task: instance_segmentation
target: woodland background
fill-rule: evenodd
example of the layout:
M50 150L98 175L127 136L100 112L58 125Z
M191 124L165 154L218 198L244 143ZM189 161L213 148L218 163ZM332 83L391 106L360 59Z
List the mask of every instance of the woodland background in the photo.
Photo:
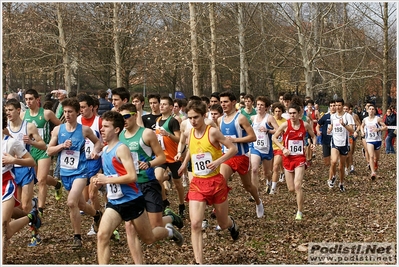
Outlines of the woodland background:
M322 105L335 94L358 105L367 97L373 95L377 96L384 110L390 98L396 100L396 78L397 2L306 3L264 2L185 3L93 2L82 3L2 2L3 55L3 91L7 92L22 89L33 88L44 94L59 88L69 91L85 91L93 94L99 90L124 86L132 92L142 92L146 96L148 92L171 93L181 91L187 96L204 94L209 96L211 92L229 89L236 93L245 92L277 99L278 92L288 92L310 96Z

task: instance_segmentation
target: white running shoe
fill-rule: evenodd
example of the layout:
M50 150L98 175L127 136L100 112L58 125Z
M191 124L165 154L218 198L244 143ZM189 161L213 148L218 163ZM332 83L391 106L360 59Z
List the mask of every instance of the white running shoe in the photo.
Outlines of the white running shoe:
M261 201L259 205L256 205L256 210L257 216L258 218L262 218L264 215L264 209L262 201Z

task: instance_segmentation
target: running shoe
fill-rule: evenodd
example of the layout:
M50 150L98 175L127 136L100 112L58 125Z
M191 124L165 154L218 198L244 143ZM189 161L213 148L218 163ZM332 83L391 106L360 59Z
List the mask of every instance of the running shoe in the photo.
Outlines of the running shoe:
M333 175L332 179L327 181L328 184L330 188L333 188L336 180L336 177L334 176Z
M275 191L277 190L272 188L270 192L270 195L276 194L277 191Z
M99 215L94 216L93 219L93 227L95 232L98 232L98 230L100 223L103 213L102 212L98 210L99 214Z
M39 214L39 213L36 209L32 209L30 213L27 215L30 221L29 224L29 226L35 227L33 228L38 229L41 227L41 220Z
M213 208L213 209L210 216L211 216L212 219L216 219L216 215L215 208Z
M179 204L179 215L183 220L185 217L185 205L183 204Z
M218 224L215 228L216 231L221 231L222 230L220 226Z
M371 174L371 180L373 180L373 182L376 178L376 173L375 172Z
M171 229L173 233L172 240L176 241L175 242L178 246L182 246L184 241L184 239L182 235L174 228L172 224L168 223L167 223L165 227L165 228L170 229Z
M228 229L230 232L230 234L233 240L237 240L239 236L239 229L234 220L230 215L230 217L233 223L233 225L229 228Z
M350 174L354 174L355 172L353 165L352 165L350 170L349 173Z
M371 170L370 164L367 164L368 171L369 170Z
M208 226L208 220L206 219L205 218L202 222L202 230L205 230Z
M340 193L341 192L345 192L345 189L343 184L339 184Z
M73 247L77 248L82 247L82 240L77 237L74 237L74 239L72 245Z
M248 199L249 202L255 202L255 200L251 195Z
M295 220L299 221L303 219L303 217L302 213L298 211L296 215Z
M176 226L176 227L180 229L184 226L183 221L180 216L179 216L175 213L169 208L166 208L164 212L165 215L168 216L172 217L172 224Z
M113 236L112 234L111 239L117 242L121 241L120 240L120 235L118 231L118 230L115 229L113 232Z
M257 216L258 218L262 218L264 215L264 209L262 201L260 199L260 204L258 205L256 205L256 210Z
M90 231L86 234L89 236L96 235L96 231L94 229L94 224L95 223L91 224L91 226Z
M59 182L60 186L59 189L56 189L55 187L55 198L58 202L62 197L62 188L63 186L61 181L60 179L57 183L57 186Z
M271 186L271 185L268 181L266 184L266 194L270 194Z
M36 247L36 246L41 244L42 241L40 237L37 235L38 236L34 236L31 238L31 242L28 245L28 247Z
M279 182L284 182L285 180L285 174L284 173L280 173L279 180Z

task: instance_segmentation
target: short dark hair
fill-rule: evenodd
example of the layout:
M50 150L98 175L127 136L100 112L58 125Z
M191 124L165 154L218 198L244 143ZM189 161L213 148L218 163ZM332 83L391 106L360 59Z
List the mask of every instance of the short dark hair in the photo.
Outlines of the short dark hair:
M293 109L297 110L298 113L302 112L301 111L301 106L297 104L294 102L290 104L288 108L289 109L293 108Z
M218 101L220 101L220 99L219 92L213 92L210 97L210 98L214 97L217 98Z
M16 109L21 109L21 103L17 100L13 98L8 100L7 99L5 106L9 106L11 105Z
M125 122L123 117L119 112L113 111L107 111L103 113L101 117L104 122L104 120L109 121L111 121L114 128L119 128L119 130L118 135L124 128L124 126Z
M167 96L163 96L159 99L162 100L167 100L169 105L173 106L173 102L174 103L171 97Z
M119 109L120 111L124 110L128 110L130 112L137 112L137 109L135 105L131 103L126 103L122 105Z
M119 95L121 99L122 100L127 99L128 102L130 99L130 92L124 87L119 87L112 90L112 95Z
M314 101L311 99L310 99L306 101L306 105L310 104L309 103L313 106L314 105Z
M198 101L202 101L201 97L195 95L191 95L193 96L190 96L188 100L190 101L188 102L193 101L195 101L193 100Z
M244 96L244 100L249 98L253 103L255 100L254 96L251 94L247 94Z
M203 102L204 100L206 104L210 104L210 100L207 96L203 95L202 97L201 95L201 99Z
M223 97L228 97L230 101L237 101L237 99L235 95L230 91L225 91L219 94L220 98Z
M27 94L32 94L36 99L40 97L37 91L33 89L29 89L25 92L25 96Z
M223 114L223 110L221 106L222 105L217 104L213 104L212 106L211 104L210 111L215 110L219 112L221 114Z
M77 97L79 103L80 102L86 102L88 106L90 106L94 107L94 103L93 98L89 96L86 94L81 94Z
M100 98L104 98L108 95L106 91L104 90L98 90L98 96L99 94Z
M93 96L90 97L93 99L93 108L98 107L99 107L100 103L99 99L97 97Z
M277 108L281 110L283 114L285 111L285 106L279 102L276 102L272 104L272 108L271 109L273 113L276 108Z
M148 94L147 99L149 100L153 98L155 98L159 101L157 102L160 103L160 98L162 97L158 94L153 94L155 93L151 94Z
M182 106L182 100L180 99L174 99L173 102L178 104L179 108L183 107Z
M187 113L189 110L193 110L195 112L200 114L204 116L205 115L207 111L207 107L206 104L201 101L195 100L191 101L190 101L187 106Z
M140 93L136 93L131 97L132 99L132 100L137 98L138 100L139 98L140 102L145 102L145 100L144 96Z
M8 123L7 115L5 110L5 106L3 106L3 122L2 120L3 125L2 129L4 130L6 127L7 129Z
M61 102L62 107L65 108L67 106L74 108L77 113L81 112L80 111L80 105L77 99L75 98L67 98Z
M342 103L343 106L345 103L343 99L341 98L339 98L335 100L335 103L339 103L337 102ZM370 104L371 104L371 103L370 102Z
M271 105L271 101L265 96L258 96L256 99L255 104L256 106L257 101L261 101L264 102L266 107L269 107Z
M283 96L283 100L285 100L288 101L286 100L291 101L292 99L292 95L289 93L285 93Z

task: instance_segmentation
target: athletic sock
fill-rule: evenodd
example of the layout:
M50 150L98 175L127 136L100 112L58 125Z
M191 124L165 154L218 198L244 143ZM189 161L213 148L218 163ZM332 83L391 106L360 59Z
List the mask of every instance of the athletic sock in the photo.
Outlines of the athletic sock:
M272 182L272 189L276 189L277 183L278 182Z

